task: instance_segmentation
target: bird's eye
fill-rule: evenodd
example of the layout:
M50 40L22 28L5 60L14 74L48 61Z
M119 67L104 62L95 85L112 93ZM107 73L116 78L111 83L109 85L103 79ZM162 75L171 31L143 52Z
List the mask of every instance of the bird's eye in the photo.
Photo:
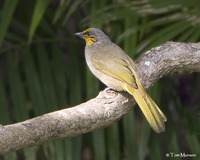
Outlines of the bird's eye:
M86 35L90 36L92 34L89 32L87 32Z

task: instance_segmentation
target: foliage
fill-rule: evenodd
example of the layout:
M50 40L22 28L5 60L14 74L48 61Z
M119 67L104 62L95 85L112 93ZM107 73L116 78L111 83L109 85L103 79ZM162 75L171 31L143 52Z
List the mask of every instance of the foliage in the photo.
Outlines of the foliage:
M0 12L1 19L0 24L0 69L0 124L6 124L13 123L25 120L46 113L78 104L96 96L99 90L103 88L101 83L93 76L85 65L84 56L84 44L73 37L73 33L80 31L88 27L97 27L102 29L133 58L137 57L142 53L156 46L171 40L177 41L196 42L200 39L199 1L195 0L184 0L180 1L176 0L161 1L155 0L145 0L137 1L125 0L119 1L115 0L87 1L78 0L74 1L68 0L39 0L35 1L17 0L5 0L0 2L1 5ZM146 159L165 159L167 153L185 153L197 154L197 160L200 156L199 129L199 112L200 96L199 87L200 78L198 74L181 73L171 75L163 79L152 88L150 90L150 94L164 111L168 118L165 133L158 135L151 130L145 119L141 118L142 116L141 112L136 108L125 116L117 123L107 128L73 138L48 142L44 145L32 148L27 148L17 152L8 154L3 157L6 159L23 159L32 160L37 159L68 160L93 159L97 160Z

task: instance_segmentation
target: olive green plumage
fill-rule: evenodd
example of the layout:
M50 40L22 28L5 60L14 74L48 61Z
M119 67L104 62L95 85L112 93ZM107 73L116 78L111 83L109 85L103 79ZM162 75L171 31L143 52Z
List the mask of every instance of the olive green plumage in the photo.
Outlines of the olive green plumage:
M135 99L145 116L151 127L158 133L165 131L165 127L164 122L167 120L165 116L155 103L145 91L145 90L139 79L139 73L132 60L120 47L113 43L105 33L100 30L96 28L90 28L85 31L74 34L82 38L86 41L85 56L87 64L94 75L106 85L110 88L120 91L126 91L132 95Z

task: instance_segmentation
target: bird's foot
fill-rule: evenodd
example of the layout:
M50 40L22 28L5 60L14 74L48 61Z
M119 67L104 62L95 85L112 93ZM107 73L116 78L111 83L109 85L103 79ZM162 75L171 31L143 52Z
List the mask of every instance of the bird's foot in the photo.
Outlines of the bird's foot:
M108 93L114 93L117 92L113 89L108 87L104 90Z

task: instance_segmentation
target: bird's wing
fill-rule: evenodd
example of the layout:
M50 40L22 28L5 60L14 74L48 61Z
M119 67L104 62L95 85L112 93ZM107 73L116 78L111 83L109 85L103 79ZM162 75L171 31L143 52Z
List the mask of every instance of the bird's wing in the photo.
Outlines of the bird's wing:
M129 69L129 64L123 59L118 58L120 57L114 58L116 57L109 58L111 57L106 57L105 56L106 60L103 58L102 60L101 58L99 59L95 57L96 58L91 57L91 62L92 64L95 68L96 69L107 75L124 82L134 87L135 88L137 88L137 83L136 85L135 77L130 68Z

